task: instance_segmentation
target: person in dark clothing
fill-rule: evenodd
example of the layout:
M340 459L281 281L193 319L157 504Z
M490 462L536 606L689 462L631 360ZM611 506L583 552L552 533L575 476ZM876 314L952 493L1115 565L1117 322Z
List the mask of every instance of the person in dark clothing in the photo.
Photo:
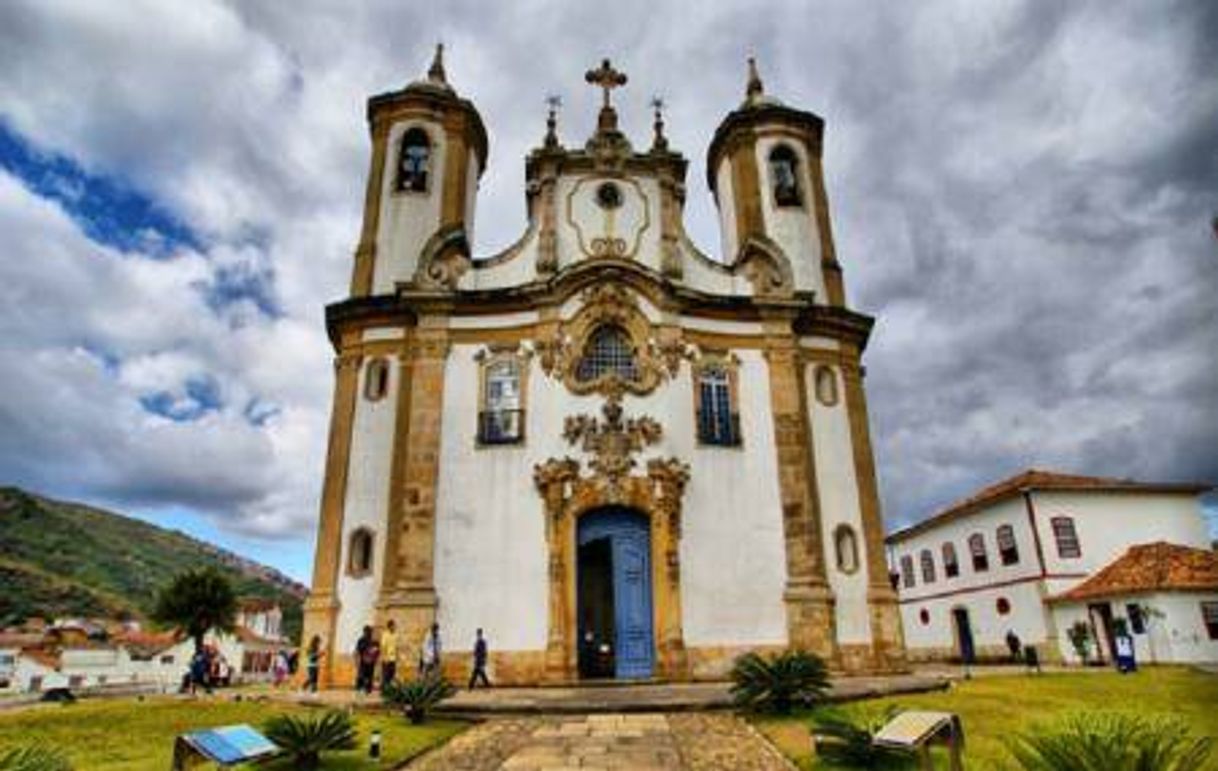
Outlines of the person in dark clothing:
M488 647L487 642L483 635L483 630L479 627L476 631L476 639L473 651L473 670L470 677L468 687L472 691L477 683L480 679L484 686L489 688L491 685L485 671L488 657Z
M1009 630L1005 638L1010 654L1012 663L1018 663L1022 647L1021 642L1019 638L1013 630Z
M379 646L373 636L373 627L365 626L356 646L355 656L357 665L357 674L355 686L356 691L372 692L376 665L379 658Z
M307 676L305 686L305 691L317 693L318 688L318 681L321 658L323 654L321 650L321 639L319 635L314 635L311 639L307 648L306 655L306 672Z

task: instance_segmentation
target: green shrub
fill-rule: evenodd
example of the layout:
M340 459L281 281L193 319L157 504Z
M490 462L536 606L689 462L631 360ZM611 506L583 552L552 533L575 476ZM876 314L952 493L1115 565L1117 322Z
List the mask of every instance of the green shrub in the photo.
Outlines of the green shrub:
M430 710L437 704L456 693L456 689L446 680L439 676L428 676L411 682L393 682L383 689L383 699L389 704L402 710L412 723L418 724L424 722Z
M787 715L795 704L810 706L822 699L829 686L825 665L819 657L797 649L764 657L751 651L736 658L731 673L732 682L731 695L736 706L757 711L772 711Z
M321 753L326 751L354 749L357 745L357 734L351 716L345 712L333 710L318 716L279 715L267 721L264 727L265 735L293 759L295 768L307 769L318 767Z
M66 757L59 751L35 745L22 747L0 753L0 771L71 771L72 767Z
M1210 739L1193 737L1185 725L1174 719L1157 719L1122 713L1096 712L1070 715L1051 723L1036 724L1029 731L1017 734L1007 746L1023 771L1192 771L1202 766L1212 748Z
M838 765L861 769L901 769L911 767L913 759L910 754L891 748L872 745L873 736L902 710L898 705L890 705L882 710L823 711L813 716L812 735L817 757Z

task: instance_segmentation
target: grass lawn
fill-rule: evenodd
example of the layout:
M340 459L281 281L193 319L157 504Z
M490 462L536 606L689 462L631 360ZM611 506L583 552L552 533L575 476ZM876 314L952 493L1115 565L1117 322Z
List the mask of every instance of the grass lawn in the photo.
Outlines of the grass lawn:
M1123 676L1113 672L1099 673L987 676L958 684L949 691L877 699L841 707L844 712L877 711L893 703L908 709L928 709L955 712L961 716L966 740L964 756L967 768L998 769L1010 766L1011 759L1003 743L1004 738L1028 727L1033 722L1077 711L1120 710L1144 715L1173 716L1185 722L1196 736L1209 735L1218 744L1218 677L1183 668L1144 668L1136 674ZM811 711L784 718L759 717L753 722L785 753L803 769L831 768L827 763L818 763L812 753L809 730ZM1218 746L1206 768L1218 771Z
M72 705L44 705L0 714L0 751L24 743L38 742L65 750L77 771L164 771L171 766L173 740L178 734L199 728L244 723L259 727L268 717L285 712L308 712L312 708L262 702L197 701L157 698L141 702L134 700L83 702ZM391 768L462 730L465 724L449 721L433 721L421 726L411 726L404 717L385 714L358 712L359 750L323 755L323 769ZM373 728L381 730L384 764L379 766L367 759L368 738ZM262 765L267 769L288 769L288 763Z

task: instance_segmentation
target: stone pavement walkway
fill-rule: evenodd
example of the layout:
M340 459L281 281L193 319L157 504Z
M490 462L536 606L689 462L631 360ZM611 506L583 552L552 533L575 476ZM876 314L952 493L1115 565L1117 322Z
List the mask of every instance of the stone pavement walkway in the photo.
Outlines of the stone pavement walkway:
M791 771L794 767L743 720L727 712L681 713L598 714L581 716L547 716L502 718L483 723L454 738L449 743L409 764L406 769L417 771L557 771L561 769L655 771L671 769L689 771Z

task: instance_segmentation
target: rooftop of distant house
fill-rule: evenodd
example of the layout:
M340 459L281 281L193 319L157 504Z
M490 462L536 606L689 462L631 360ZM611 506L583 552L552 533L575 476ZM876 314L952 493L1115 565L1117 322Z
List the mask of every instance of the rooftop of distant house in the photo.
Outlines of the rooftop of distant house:
M1107 597L1166 592L1218 591L1218 554L1209 550L1158 541L1132 546L1120 557L1077 586L1051 599L1054 602L1082 601Z

